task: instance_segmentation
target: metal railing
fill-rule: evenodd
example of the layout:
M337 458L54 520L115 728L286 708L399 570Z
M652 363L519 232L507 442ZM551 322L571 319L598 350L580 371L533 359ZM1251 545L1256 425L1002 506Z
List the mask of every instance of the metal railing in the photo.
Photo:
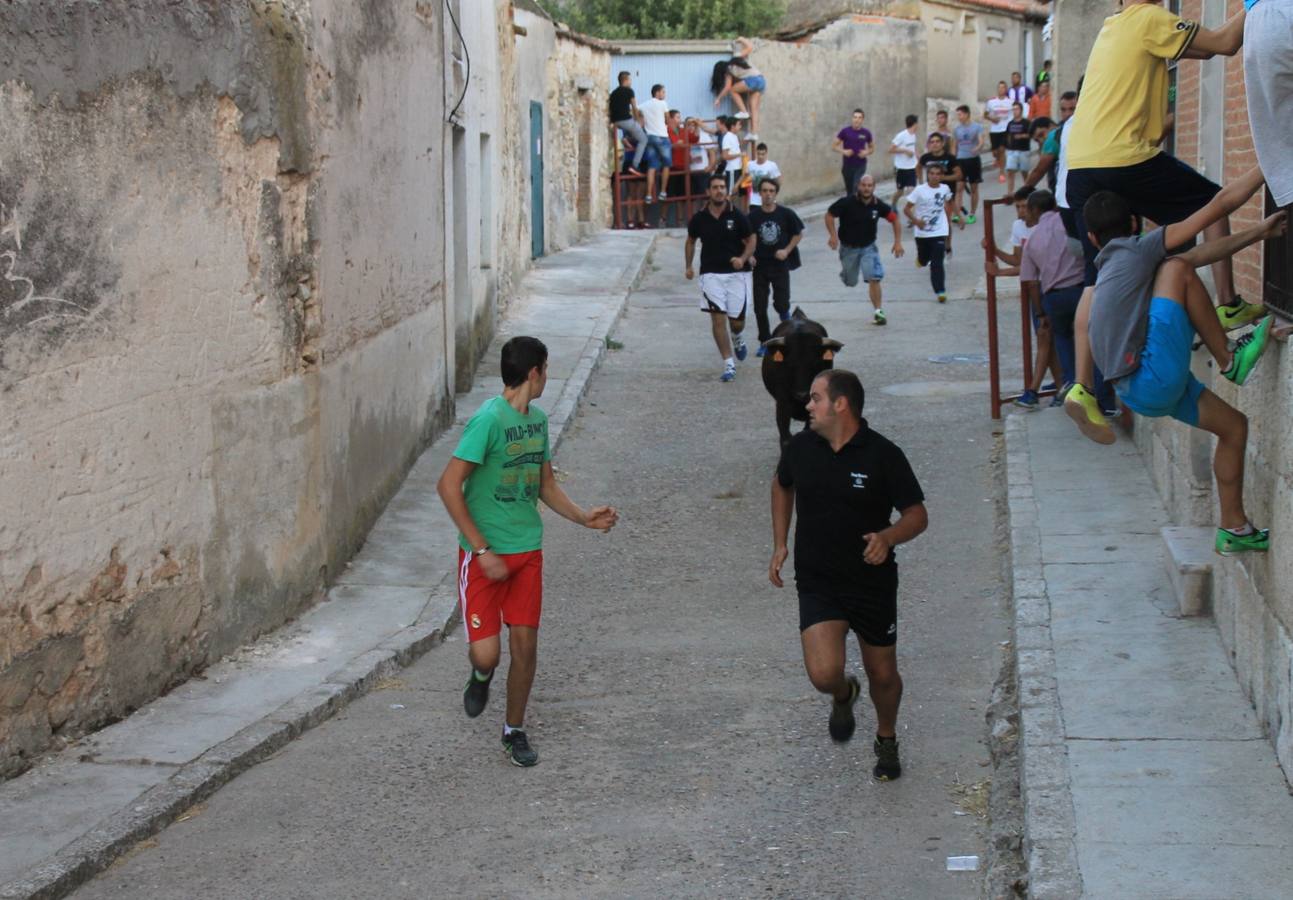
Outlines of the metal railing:
M613 159L612 177L613 229L634 228L633 222L643 222L642 227L685 227L692 215L702 207L706 200L709 172L690 171L692 149L699 145L692 143L671 143L671 148L685 149L687 153L687 168L681 172L671 172L668 184L661 186L657 177L656 192L666 192L666 200L653 199L649 203L646 197L647 174L632 175L623 172L624 152L618 128L609 125ZM747 212L750 200L748 191L741 186L743 175L737 178L731 197L737 208ZM712 126L713 120L701 120ZM746 161L743 154L742 173Z

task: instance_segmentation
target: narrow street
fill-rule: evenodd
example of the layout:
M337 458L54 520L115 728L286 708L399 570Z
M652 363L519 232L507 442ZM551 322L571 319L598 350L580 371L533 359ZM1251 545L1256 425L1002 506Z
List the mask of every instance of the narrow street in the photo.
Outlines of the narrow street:
M931 529L900 553L899 660L907 688L899 724L905 775L891 784L871 779L874 716L864 693L855 740L835 746L826 735L828 701L813 691L802 669L793 586L778 592L765 577L770 549L768 485L778 456L773 410L752 354L733 384L719 384L720 365L694 283L682 278L682 239L661 236L642 284L614 336L621 345L594 375L580 415L555 462L576 502L615 504L622 523L605 537L547 515L545 608L537 680L527 727L542 762L530 771L510 766L500 750L501 681L480 719L467 720L460 699L467 668L461 634L232 783L75 894L81 898L541 896L966 898L980 896L982 872L947 872L947 856L986 855L989 764L984 715L1008 631L997 522L999 485L993 469L998 427L987 416L987 367L972 361L930 361L985 353L984 302L968 299L982 269L977 227L955 235L948 305L936 304L909 237L904 259L885 254L887 328L873 327L864 288L843 289L820 219L809 223L794 300L845 344L835 364L859 372L867 389L866 418L905 450L927 494ZM426 547L451 566L453 547Z

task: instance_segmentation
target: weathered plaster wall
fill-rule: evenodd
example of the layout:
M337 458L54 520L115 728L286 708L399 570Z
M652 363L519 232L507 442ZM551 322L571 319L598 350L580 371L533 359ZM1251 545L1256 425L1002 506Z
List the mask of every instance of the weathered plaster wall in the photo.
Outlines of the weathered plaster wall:
M1055 96L1064 91L1075 90L1079 79L1084 73L1091 49L1105 19L1118 11L1118 4L1113 0L1054 0L1052 39L1052 52Z
M510 56L510 66L503 68L504 82L514 87L505 100L504 124L506 157L500 166L501 192L500 248L509 283L519 279L531 260L531 228L530 103L537 102L543 106L544 210L545 254L571 246L591 230L609 226L611 219L609 136L604 123L609 91L605 81L611 58L609 46L567 33L546 17L518 6L500 41L512 43L500 52Z
M442 25L439 4L351 4L340 1L111 3L10 5L0 22L0 261L0 545L0 776L18 771L53 739L118 717L229 650L300 611L361 542L369 525L448 410L441 195Z
M892 172L892 161L886 152L889 139L903 127L907 113L923 114L926 103L926 47L924 26L917 20L851 16L832 22L803 42L759 42L752 58L767 78L768 88L761 110L760 131L784 175L785 199L791 201L842 191L840 157L829 149L833 138L857 106L866 110L866 126L874 133L878 146L868 170L882 177ZM794 136L793 140L777 140L777 135Z
M928 47L928 89L930 96L955 98L978 110L977 115L981 118L983 102L995 95L998 80L1009 80L1011 71L1025 71L1026 42L1033 41L1035 66L1041 65L1040 22L1026 21L1023 15L954 3L923 2L920 6L921 21L925 24Z

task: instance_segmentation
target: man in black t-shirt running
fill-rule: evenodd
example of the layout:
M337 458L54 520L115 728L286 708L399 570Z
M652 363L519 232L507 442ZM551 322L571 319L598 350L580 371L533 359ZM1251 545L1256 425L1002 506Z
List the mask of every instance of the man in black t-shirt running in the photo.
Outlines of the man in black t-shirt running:
M755 355L762 358L766 353L764 345L771 337L768 309L769 292L781 322L790 317L790 272L800 267L801 263L797 248L805 227L793 209L778 204L779 180L769 177L763 179L759 186L760 206L751 207L748 218L756 239L753 277L752 281L754 306L760 344Z
M825 214L825 225L828 235L828 246L833 250L838 249L841 265L840 279L849 288L857 285L860 270L863 280L867 283L870 299L874 309L873 320L875 325L884 326L888 320L882 306L882 293L881 282L885 274L877 245L878 222L883 219L892 223L894 238L892 253L896 259L905 254L901 242L901 228L897 216L890 206L875 196L874 176L864 175L857 181L856 193L836 200Z
M843 370L825 370L812 383L808 405L808 427L794 436L784 450L770 489L774 550L769 566L769 581L782 588L781 570L788 556L787 541L792 517L796 515L794 571L799 600L801 642L807 674L815 688L833 698L828 731L837 742L849 741L856 727L853 709L861 690L857 677L845 674L847 631L856 631L877 719L875 778L890 781L902 774L895 728L903 687L896 660L898 570L893 548L920 535L928 525L923 492L902 450L870 428L861 415L865 396L858 376ZM894 510L900 512L897 522L891 521Z
M726 176L711 175L707 188L707 203L690 219L685 247L685 276L689 281L695 277L693 265L696 242L701 242L700 286L702 291L701 310L710 314L714 341L725 363L720 380L728 383L735 379L736 362L746 358L748 352L742 333L752 288L749 264L754 254L756 238L746 217L729 202Z

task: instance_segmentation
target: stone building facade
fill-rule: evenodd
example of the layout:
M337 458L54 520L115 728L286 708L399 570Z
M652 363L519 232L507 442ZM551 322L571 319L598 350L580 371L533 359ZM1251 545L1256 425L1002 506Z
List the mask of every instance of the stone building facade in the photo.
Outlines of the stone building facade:
M15 774L52 743L116 719L313 603L355 550L417 456L454 416L454 391L465 388L507 299L530 262L503 225L530 186L511 95L517 55L509 0L354 4L337 0L235 0L227 3L106 0L93 4L10 4L0 9L0 413L0 778ZM552 247L609 218L606 199L594 192L563 206L578 161L548 168ZM599 50L580 44L555 64L571 85Z
M1272 528L1272 544L1269 553L1215 561L1212 583L1213 616L1238 677L1276 749L1285 773L1293 773L1293 546L1288 539L1293 533L1293 353L1287 343L1273 341L1252 378L1240 389L1220 377L1203 350L1196 353L1192 371L1208 388L1249 416L1249 430L1244 501L1255 523ZM1203 61L1181 60L1176 70L1174 153L1218 183L1233 180L1257 165L1247 115L1242 53L1234 57ZM1178 525L1215 525L1217 504L1211 467L1213 441L1206 433L1166 420L1136 419L1136 438L1171 516ZM1255 245L1235 257L1236 290L1254 300L1263 296L1263 249ZM1215 28L1242 9L1242 0L1182 0L1180 14ZM1234 231L1255 225L1264 214L1260 195L1230 217Z

